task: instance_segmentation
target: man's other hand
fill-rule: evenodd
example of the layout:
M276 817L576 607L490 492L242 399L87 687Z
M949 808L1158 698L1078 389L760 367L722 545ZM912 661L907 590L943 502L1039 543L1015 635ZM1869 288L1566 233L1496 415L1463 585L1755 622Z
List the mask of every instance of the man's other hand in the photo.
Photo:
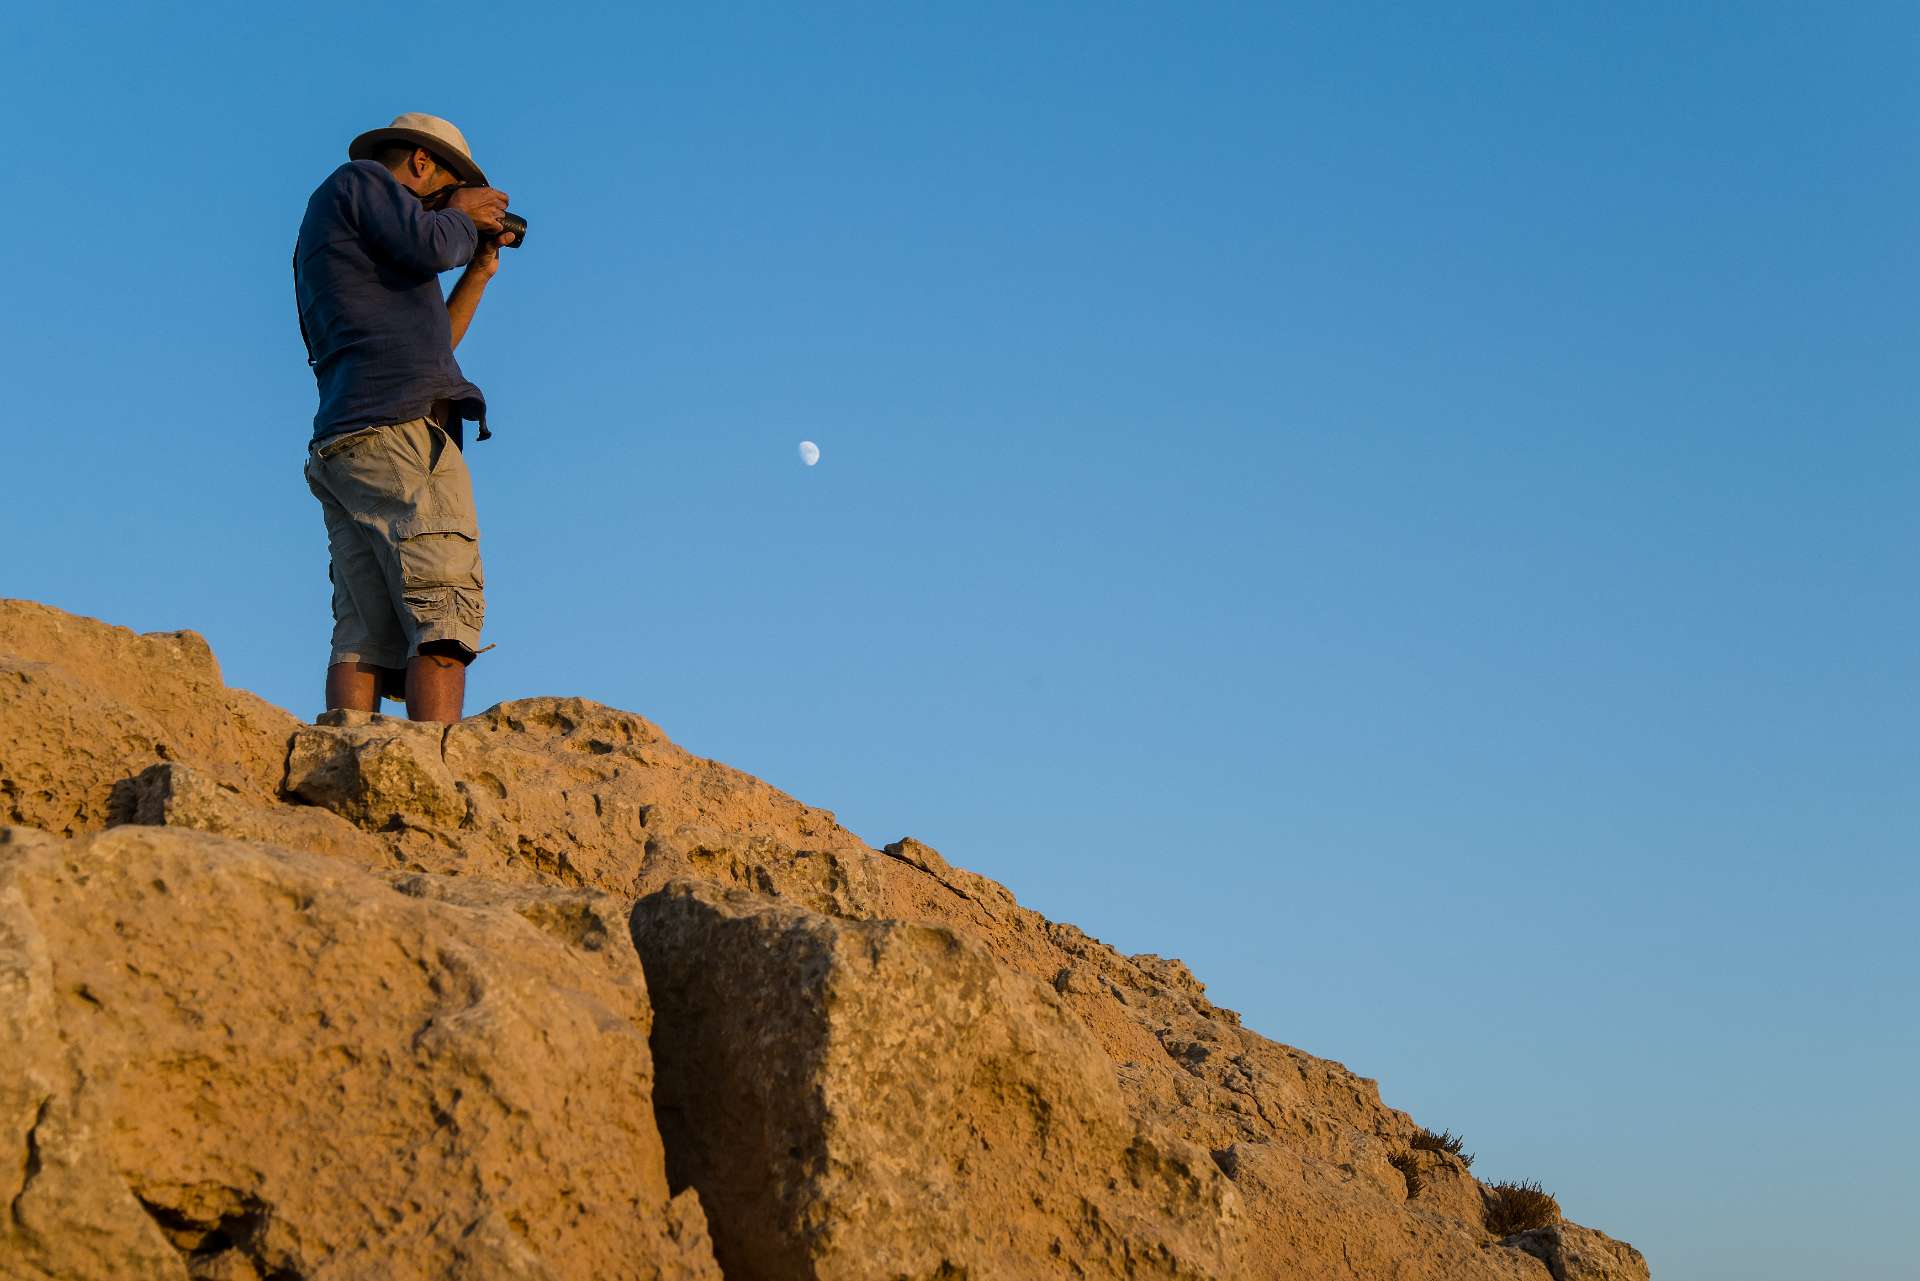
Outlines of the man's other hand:
M467 187L455 191L445 207L466 213L481 232L491 234L501 232L503 224L501 219L508 206L508 195L502 191L488 187Z
M497 237L487 237L483 236L469 265L469 270L478 271L483 277L490 278L498 271L500 260L499 250L513 243L515 239L514 232L505 232Z

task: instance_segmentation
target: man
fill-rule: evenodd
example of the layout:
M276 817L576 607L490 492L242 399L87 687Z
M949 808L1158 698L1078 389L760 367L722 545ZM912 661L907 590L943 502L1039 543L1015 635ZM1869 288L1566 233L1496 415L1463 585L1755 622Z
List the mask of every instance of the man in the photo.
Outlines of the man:
M300 230L294 260L296 303L320 397L304 474L322 507L329 541L334 626L325 693L327 709L376 710L380 697L403 698L414 720L452 722L461 717L466 666L474 659L484 616L483 577L470 475L463 456L464 421L476 421L480 440L489 436L482 392L465 378L453 356L498 265L508 197L488 186L461 132L445 119L408 112L352 141L348 160L312 193ZM449 299L441 291L438 273L466 265Z

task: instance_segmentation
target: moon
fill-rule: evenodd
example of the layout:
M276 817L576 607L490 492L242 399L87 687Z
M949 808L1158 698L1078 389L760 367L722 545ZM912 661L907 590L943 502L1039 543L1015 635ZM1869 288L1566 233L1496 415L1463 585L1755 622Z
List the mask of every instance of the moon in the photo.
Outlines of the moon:
M815 443L809 440L803 440L798 447L799 456L804 465L811 467L819 462L821 455L821 451Z

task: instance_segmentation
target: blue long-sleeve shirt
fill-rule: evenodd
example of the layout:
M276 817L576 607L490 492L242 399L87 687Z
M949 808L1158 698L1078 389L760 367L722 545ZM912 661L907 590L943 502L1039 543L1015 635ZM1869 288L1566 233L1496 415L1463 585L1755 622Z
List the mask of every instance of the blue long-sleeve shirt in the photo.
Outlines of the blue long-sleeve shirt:
M479 389L465 378L452 352L451 324L437 274L469 262L477 247L479 231L467 214L453 210L430 211L380 163L362 160L341 165L311 195L299 233L294 260L296 300L318 383L319 405L314 421L314 440L374 425L405 421L426 415L435 401L448 400L460 419L478 422L478 439L488 438L485 400Z

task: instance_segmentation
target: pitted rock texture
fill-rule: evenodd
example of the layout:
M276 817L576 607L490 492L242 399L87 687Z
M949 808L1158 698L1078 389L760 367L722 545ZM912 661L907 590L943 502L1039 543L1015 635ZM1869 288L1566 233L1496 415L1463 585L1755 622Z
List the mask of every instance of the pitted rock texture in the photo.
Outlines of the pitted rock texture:
M249 799L231 784L222 783L194 768L177 762L152 765L118 790L129 801L125 820L134 824L186 828L339 856L370 868L383 869L391 862L385 843L328 810L314 806L263 805Z
M130 826L75 842L20 834L0 847L0 973L14 977L21 1034L0 1045L16 1180L0 1239L5 1276L57 1278L202 1277L394 1278L609 1277L718 1281L696 1198L670 1198L651 1103L650 1013L643 976L614 905L602 897L476 885L438 891L418 875L396 886L336 859L189 832Z
M1412 1207L1445 1217L1468 1222L1480 1221L1485 1217L1486 1199L1477 1180L1470 1174L1468 1164L1458 1156L1446 1152L1429 1150L1414 1150L1406 1153L1404 1159L1409 1162L1413 1178L1403 1174L1409 1185L1408 1200Z
M1283 1141L1253 1144L1236 1143L1221 1153L1222 1166L1232 1174L1247 1207L1249 1247L1260 1261L1257 1276L1277 1278L1305 1277L1362 1280L1372 1278L1498 1278L1502 1281L1548 1281L1540 1260L1500 1243L1459 1219L1404 1200L1404 1191L1383 1194L1369 1170L1356 1164L1317 1157Z
M1208 1152L1236 1191L1246 1278L1527 1278L1532 1281L1603 1265L1629 1281L1647 1272L1632 1248L1571 1224L1502 1243L1484 1230L1479 1184L1464 1167L1437 1161L1413 1197L1393 1158L1406 1156L1418 1125L1382 1102L1375 1081L1245 1029L1177 959L1127 954L1020 906L1010 892L908 837L876 849L819 810L725 765L684 752L645 718L576 698L532 698L501 704L447 728L358 713L330 713L311 726L221 684L207 645L189 631L142 636L27 602L0 602L0 819L73 836L123 822L192 829L313 851L415 887L436 903L505 887L611 895L624 906L682 880L702 881L848 922L903 922L950 931L1009 974L1046 985L1089 1035L1125 1106L1144 1132L1172 1135ZM975 1217L1011 1214L1001 1202L974 1204ZM1087 1276L1132 1275L1086 1259Z
M1126 1105L1110 1067L1085 1029L1050 989L997 965L983 947L948 928L889 921L852 922L703 882L680 881L638 902L631 917L634 942L657 986L657 1102L675 1184L696 1187L713 1220L721 1264L733 1281L853 1281L864 1278L1136 1276L1220 1281L1241 1276L1237 1195L1203 1149L1142 1127Z
M190 631L141 635L27 601L0 600L0 820L68 836L126 820L129 798L115 789L154 763L182 761L261 804L278 798L293 717L251 694L226 688L205 639Z
M301 727L294 732L287 759L284 789L290 799L327 809L370 831L395 830L408 823L455 830L466 820L469 806L443 760L444 727L379 717L360 718L333 712L322 718L325 726Z
M1535 1255L1546 1264L1554 1281L1637 1281L1648 1276L1647 1263L1638 1250L1624 1242L1614 1240L1598 1232L1564 1222L1508 1237L1503 1243Z

